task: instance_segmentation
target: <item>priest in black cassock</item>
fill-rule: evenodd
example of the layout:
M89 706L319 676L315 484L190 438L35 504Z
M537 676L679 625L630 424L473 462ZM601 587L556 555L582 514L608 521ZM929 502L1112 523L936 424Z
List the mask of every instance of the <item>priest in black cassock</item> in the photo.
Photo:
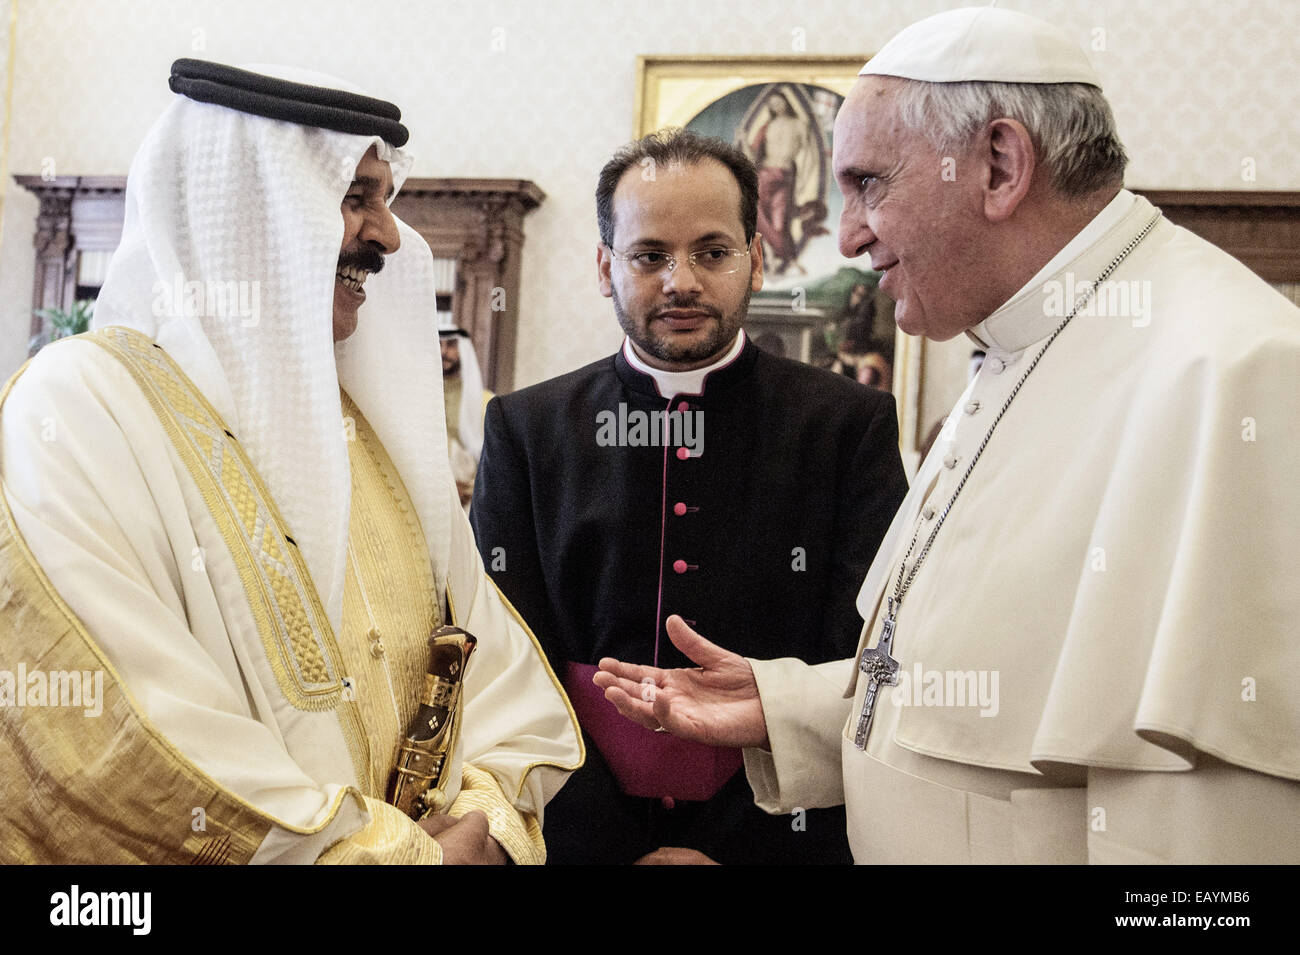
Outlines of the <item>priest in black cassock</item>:
M894 398L837 375L764 353L741 330L751 294L763 286L762 238L756 231L757 174L747 157L725 143L674 130L644 138L620 150L602 170L597 190L598 280L627 336L620 352L573 372L490 402L471 520L488 571L532 628L569 693L586 735L588 760L547 808L544 833L551 863L848 863L843 807L769 816L755 806L738 750L712 750L622 720L590 678L602 656L672 668L689 664L666 637L665 619L675 612L712 640L752 658L795 657L814 664L850 656L863 626L854 605L858 589L907 486L898 450Z

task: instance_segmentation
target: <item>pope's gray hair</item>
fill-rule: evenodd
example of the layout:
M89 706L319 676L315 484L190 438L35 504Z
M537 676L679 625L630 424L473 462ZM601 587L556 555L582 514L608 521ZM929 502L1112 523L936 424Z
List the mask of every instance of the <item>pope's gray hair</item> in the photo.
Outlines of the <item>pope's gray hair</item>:
M941 153L949 154L968 148L988 123L997 118L1013 118L1025 126L1034 143L1038 159L1058 194L1078 199L1105 187L1121 186L1128 159L1116 131L1113 114L1100 89L1083 83L1042 84L993 82L962 82L938 83L899 79L895 100L903 125L925 136Z

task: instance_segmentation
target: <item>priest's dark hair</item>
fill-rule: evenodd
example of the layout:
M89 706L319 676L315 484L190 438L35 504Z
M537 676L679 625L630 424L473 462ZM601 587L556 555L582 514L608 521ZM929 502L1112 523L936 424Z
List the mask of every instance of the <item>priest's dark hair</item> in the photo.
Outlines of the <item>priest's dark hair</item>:
M736 179L740 189L740 217L747 243L752 242L756 231L758 192L757 172L752 162L736 147L718 139L707 137L679 128L665 128L620 148L601 170L596 191L597 220L601 241L612 249L614 233L613 194L623 175L634 166L651 169L668 166L674 163L693 164L712 159L726 166Z

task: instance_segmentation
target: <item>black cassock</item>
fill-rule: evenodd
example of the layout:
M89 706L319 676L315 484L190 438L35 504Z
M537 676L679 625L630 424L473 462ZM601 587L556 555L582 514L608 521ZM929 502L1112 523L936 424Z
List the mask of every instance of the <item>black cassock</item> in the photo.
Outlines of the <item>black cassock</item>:
M561 377L491 400L471 515L478 546L491 576L534 631L561 679L569 663L593 665L606 655L668 668L694 665L669 642L663 621L676 612L713 643L751 658L797 657L814 664L847 657L854 653L862 625L854 604L858 589L907 487L899 454L894 398L832 373L773 356L748 343L732 363L709 374L701 396L661 397L653 378L634 369L621 352ZM756 807L742 768L705 802L626 796L588 733L587 761L546 808L544 831L551 863L627 863L663 845L695 848L723 863L850 862L843 807L808 810L805 816L769 816Z

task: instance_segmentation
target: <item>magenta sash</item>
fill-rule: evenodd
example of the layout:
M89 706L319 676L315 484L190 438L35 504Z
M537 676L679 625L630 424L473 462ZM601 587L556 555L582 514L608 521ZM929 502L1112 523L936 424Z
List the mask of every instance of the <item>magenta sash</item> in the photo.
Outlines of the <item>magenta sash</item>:
M603 690L591 682L598 667L570 662L565 665L564 685L581 725L605 759L623 792L630 796L659 798L670 797L676 800L703 801L715 795L744 763L740 749L714 747L679 739L669 734L652 731L624 717L605 699Z

